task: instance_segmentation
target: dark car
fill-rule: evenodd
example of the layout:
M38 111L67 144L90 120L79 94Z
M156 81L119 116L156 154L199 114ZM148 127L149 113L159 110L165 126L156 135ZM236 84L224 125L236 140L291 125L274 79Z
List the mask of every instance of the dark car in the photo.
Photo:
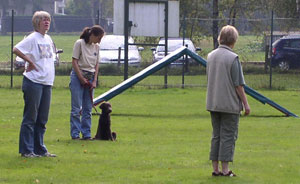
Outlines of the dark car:
M279 39L274 42L272 46L273 46L272 55L272 66L275 67L279 67L281 71L286 71L292 68L296 68L300 67L300 35L289 35L291 36L286 36Z

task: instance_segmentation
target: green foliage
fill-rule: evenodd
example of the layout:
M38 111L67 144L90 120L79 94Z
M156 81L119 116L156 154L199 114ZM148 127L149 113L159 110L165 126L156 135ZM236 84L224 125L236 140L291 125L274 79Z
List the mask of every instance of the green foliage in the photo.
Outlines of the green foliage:
M55 71L55 75L63 75L67 76L65 75L70 75L70 73L72 69L72 63L70 62L66 63L62 63L58 66L56 66Z
M92 6L91 4L91 0L82 1L80 0L71 0L67 5L66 9L66 13L72 15L91 16L89 15L91 15L91 11L90 11Z
M33 8L33 12L37 11L41 11L42 9L42 4L45 3L45 0L32 0ZM23 3L25 2L21 3L24 5Z
M211 184L215 183L234 184L244 183L255 184L275 183L277 184L296 183L300 180L299 169L300 160L299 153L299 119L285 117L278 111L271 107L260 103L250 98L249 102L253 113L248 117L241 117L234 161L229 167L239 176L235 178L211 177L212 168L208 157L210 144L211 128L209 113L205 109L205 98L206 92L204 88L182 89L166 89L154 90L134 87L111 100L113 110L111 118L112 122L112 130L118 133L117 142L95 141L72 141L69 134L70 92L65 88L54 88L53 93L49 120L45 137L45 143L49 151L57 154L58 158L41 158L29 159L20 157L18 153L18 140L20 124L22 119L23 107L22 93L20 89L6 89L0 88L1 97L0 132L1 136L0 143L0 183L76 183L80 184L93 183L164 183ZM299 95L298 91L259 91L266 96L300 116ZM96 133L98 116L92 116L92 135ZM96 89L95 95L101 94L109 89L101 87Z
M99 75L104 76L123 76L124 74L124 65L118 66L115 64L100 64L99 69ZM186 69L185 70L185 75L194 75L205 74L205 68L199 65L191 65ZM69 75L71 70L72 70L72 66L71 63L63 63L59 65L61 66L56 67L56 75ZM133 66L129 66L128 71L129 75L133 75L144 69L147 65L146 63L143 63L143 65L139 67ZM182 67L180 66L178 67L169 67L168 70L168 75L182 75ZM163 69L153 74L156 75L164 75L165 70ZM9 75L11 71L2 71L1 73L4 75ZM23 72L23 68L15 71L17 75Z
M109 0L110 1L104 0L84 0L86 1L78 0L69 0L66 5L65 11L68 15L87 16L91 16L96 17L97 11L99 10L101 14L100 13L100 17L105 18L112 18L113 12L113 1Z

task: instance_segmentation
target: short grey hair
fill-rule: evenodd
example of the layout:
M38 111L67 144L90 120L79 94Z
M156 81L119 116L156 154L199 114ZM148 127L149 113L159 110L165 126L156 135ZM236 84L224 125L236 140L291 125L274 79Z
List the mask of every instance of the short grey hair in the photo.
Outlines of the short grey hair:
M225 45L229 46L235 44L236 40L237 41L239 34L236 28L230 25L229 25L222 27L222 28L219 35L218 40L219 44Z
M36 11L33 16L32 19L32 23L35 31L38 31L40 22L43 18L49 18L50 22L51 21L51 17L49 13L45 11Z

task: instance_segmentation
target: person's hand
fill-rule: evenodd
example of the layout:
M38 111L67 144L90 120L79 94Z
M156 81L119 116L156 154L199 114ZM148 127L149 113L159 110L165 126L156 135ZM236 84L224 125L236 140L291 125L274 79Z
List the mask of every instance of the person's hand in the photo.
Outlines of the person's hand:
M26 72L29 72L33 70L39 71L38 70L33 62L27 62L29 63L26 69Z
M79 78L80 80L81 85L83 86L87 84L88 82L88 80L82 76L82 77Z
M95 79L92 83L92 84L90 88L91 91L93 89L96 88L97 83Z
M249 104L246 104L244 108L245 108L245 113L244 114L245 116L249 115L251 110L250 111L250 107Z

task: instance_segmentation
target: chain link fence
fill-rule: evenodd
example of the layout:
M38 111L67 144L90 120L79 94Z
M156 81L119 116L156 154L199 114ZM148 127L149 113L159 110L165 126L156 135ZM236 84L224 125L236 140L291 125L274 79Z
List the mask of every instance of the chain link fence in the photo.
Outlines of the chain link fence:
M218 21L218 29L227 24L234 24L238 29L240 36L234 50L239 56L242 63L247 83L254 88L269 88L271 85L273 89L286 90L300 90L300 72L299 68L293 68L288 71L282 71L276 67L272 71L272 76L270 76L269 67L265 65L265 61L269 61L270 54L270 40L271 18L257 19L221 19L215 20L203 18L185 18L180 21L180 35L191 39L196 47L200 47L202 51L196 51L199 55L206 59L207 54L213 50L212 25L212 21ZM72 48L74 41L78 38L81 31L85 26L92 26L96 20L89 17L53 17L51 24L51 29L49 33L55 40L57 47L64 50L61 59L60 65L56 67L56 87L63 87L68 86L68 82L62 83L58 80L69 81L68 76L71 69L71 63ZM16 69L16 65L11 66L11 22L8 17L7 22L2 25L2 32L0 44L0 88L8 88L12 87L17 88L21 87L22 81L22 73L23 69ZM168 67L168 87L206 87L205 68L201 65L189 63L188 66ZM109 65L100 65L100 78L104 79L99 81L101 86L111 87L123 81L124 70L123 66ZM273 23L274 27L273 38L274 41L284 36L292 34L296 35L300 35L298 31L300 27L298 19L286 19L276 18ZM18 17L15 22L14 45L19 42L22 38L32 30L31 21L31 17ZM150 46L145 46L143 51L140 52L142 60L138 67L129 67L129 76L131 76L152 64L153 58L152 51ZM136 85L151 88L162 88L165 86L164 81L164 70L158 72L152 76ZM134 37L137 43L158 43L159 38L139 37ZM99 20L100 24L106 29L107 34L112 34L113 21L109 20ZM300 67L300 58L299 56L297 61ZM15 55L13 61L15 64ZM298 53L300 54L300 47ZM105 81L110 80L111 82Z

